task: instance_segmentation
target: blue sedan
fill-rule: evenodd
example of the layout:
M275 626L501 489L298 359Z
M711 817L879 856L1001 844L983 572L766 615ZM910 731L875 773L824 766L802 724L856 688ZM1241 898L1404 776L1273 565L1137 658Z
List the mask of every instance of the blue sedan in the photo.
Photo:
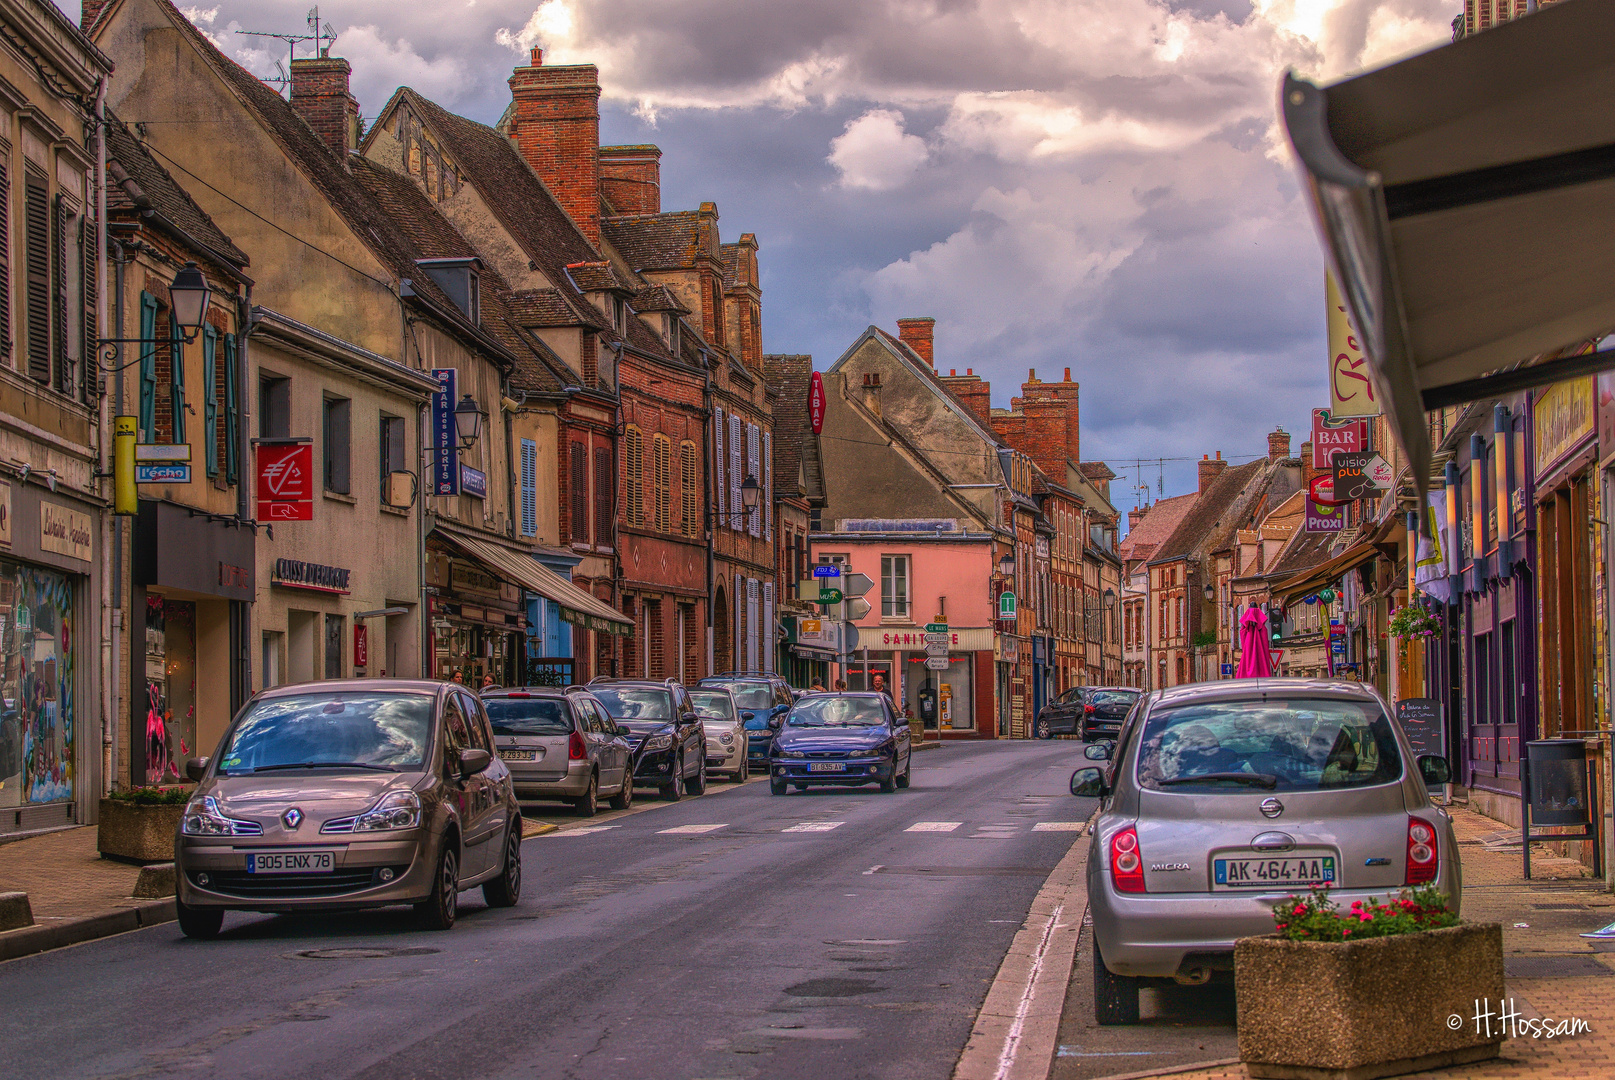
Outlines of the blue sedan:
M886 794L909 786L912 766L910 727L895 716L889 699L878 693L813 694L796 702L772 742L769 763L771 793L784 796L790 786L802 791L810 786L859 786L876 782Z

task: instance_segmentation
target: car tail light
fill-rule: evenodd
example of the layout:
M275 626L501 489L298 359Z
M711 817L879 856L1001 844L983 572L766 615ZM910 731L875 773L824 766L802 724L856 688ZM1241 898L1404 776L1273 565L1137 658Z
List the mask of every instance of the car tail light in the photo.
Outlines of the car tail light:
M1085 714L1090 715L1094 714L1096 710L1093 705L1087 705L1084 710Z
M1405 885L1426 884L1436 879L1439 849L1435 827L1418 817L1410 817L1408 824L1407 855Z
M1114 884L1118 892L1142 893L1146 891L1136 830L1130 827L1113 834L1110 840L1111 868Z
M506 697L516 699L529 699L532 695L526 692L510 692L504 695Z
M581 734L574 730L569 739L568 747L570 760L584 760L587 756L587 750L585 742Z

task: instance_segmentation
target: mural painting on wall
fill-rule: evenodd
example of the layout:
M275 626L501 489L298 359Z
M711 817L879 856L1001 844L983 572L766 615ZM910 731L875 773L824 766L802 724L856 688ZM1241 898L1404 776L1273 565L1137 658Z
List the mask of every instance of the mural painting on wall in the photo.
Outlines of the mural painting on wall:
M74 776L74 665L72 621L72 585L67 577L0 560L0 660L4 711L0 718L0 806L53 802L72 799Z
M184 761L195 753L196 708L195 657L195 604L152 595L147 598L145 627L146 697L145 705L146 781L150 785L180 780Z

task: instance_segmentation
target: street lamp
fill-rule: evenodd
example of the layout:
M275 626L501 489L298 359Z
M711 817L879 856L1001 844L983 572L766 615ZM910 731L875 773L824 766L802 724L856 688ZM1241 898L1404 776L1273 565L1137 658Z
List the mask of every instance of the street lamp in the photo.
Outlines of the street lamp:
M1015 568L1015 557L1012 551L1006 551L999 561L999 573L1001 577L1008 578L1013 576Z
M479 438L482 418L480 409L475 399L468 392L454 408L454 418L457 435L462 448L470 448Z
M180 329L187 344L193 343L200 332L209 306L211 291L206 279L194 261L187 261L177 274L169 288L172 320Z
M1203 591L1204 599L1208 602L1214 602L1216 595L1216 591L1214 585L1208 583L1204 587Z
M748 474L740 486L740 490L742 506L748 514L757 508L759 501L761 490L760 486L754 475Z
M1107 586L1103 594L1103 601L1104 605L1107 610L1113 610L1117 602L1117 596L1114 590Z

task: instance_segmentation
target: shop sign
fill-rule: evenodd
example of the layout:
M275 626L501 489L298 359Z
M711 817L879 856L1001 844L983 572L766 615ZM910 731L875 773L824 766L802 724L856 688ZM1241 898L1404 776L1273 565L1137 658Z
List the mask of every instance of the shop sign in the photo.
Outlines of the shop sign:
M460 468L461 482L461 490L465 494L483 499L487 499L487 477L485 473L462 463Z
M1333 496L1337 502L1348 502L1356 499L1375 496L1389 489L1389 483L1385 475L1389 471L1381 457L1371 451L1351 454L1337 453L1333 461Z
M1594 379L1590 376L1554 384L1536 396L1533 407L1535 424L1535 473L1540 477L1579 446L1594 429Z
M1327 409L1313 409L1312 418L1313 468L1318 469L1331 469L1334 452L1354 453L1363 451L1367 444L1367 422L1361 419L1349 418L1337 420L1332 418Z
M438 381L438 389L432 394L431 405L432 427L432 444L434 451L432 494L436 496L452 496L460 493L460 475L457 467L457 433L453 413L457 397L457 369L432 369L432 377Z
M1344 530L1344 513L1338 505L1327 505L1316 500L1309 495L1305 500L1305 510L1304 531L1311 533L1319 533L1338 532Z
M291 443L259 443L256 448L259 517L267 521L312 521L313 477L312 442Z
M961 629L952 629L945 635L933 635L918 631L882 630L868 632L870 636L867 645L870 650L882 650L919 652L935 649L959 652L983 651L993 648L993 631L988 628ZM942 637L942 641L929 641L933 637Z
M999 595L999 620L1012 620L1016 618L1016 598L1014 592L1004 591Z
M1595 388L1600 451L1600 458L1606 463L1615 453L1615 371L1607 371L1597 375Z
M451 588L458 592L464 591L496 594L500 592L500 580L491 574L470 563L456 561L451 564L450 579Z
M1375 397L1375 390L1369 376L1369 368L1336 283L1332 274L1326 274L1326 293L1329 354L1329 374L1331 401L1329 412L1335 418L1379 416L1382 410Z
M823 619L801 619L798 624L798 633L799 639L804 636L818 636L822 633Z
M7 481L0 481L0 548L9 549L12 545L12 491L11 484Z
M353 666L357 669L368 668L368 627L362 622L355 622L353 629L354 636L353 647Z
M837 578L841 576L839 566L835 564L818 564L813 569L813 577L818 578Z
M825 415L826 403L826 396L821 372L815 371L811 374L808 399L811 426L814 434L818 435L822 433Z
M189 483L191 479L191 466L187 463L137 463L135 467L136 484L179 483Z
M92 541L92 522L89 515L77 512L59 504L42 500L39 505L40 517L40 549L87 562L91 561Z
M342 595L350 594L350 569L284 558L273 561L271 573L271 583L281 586Z
M138 463L187 462L191 460L191 449L189 444L138 444L135 448L135 459Z

